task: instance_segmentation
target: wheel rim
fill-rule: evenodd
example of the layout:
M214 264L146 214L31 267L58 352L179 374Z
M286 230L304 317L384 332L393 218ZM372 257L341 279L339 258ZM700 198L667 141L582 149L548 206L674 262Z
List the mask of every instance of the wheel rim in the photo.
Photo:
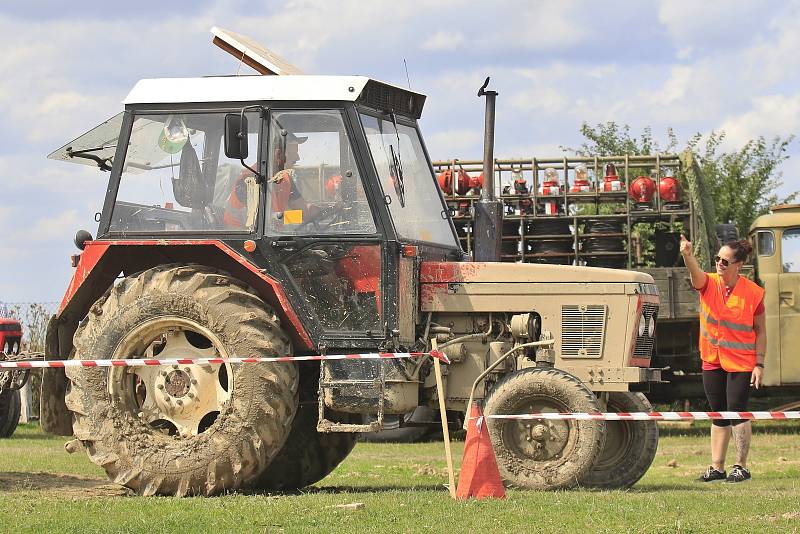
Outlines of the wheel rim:
M504 445L517 456L540 462L560 463L565 461L575 444L576 436L574 421L566 420L532 419L534 420L511 420L506 422L502 431ZM557 413L570 411L567 406L557 400L546 397L540 397L527 400L514 406L510 413Z
M208 432L229 400L233 386L233 374L229 364L192 364L184 365L110 368L108 385L109 393L143 423L167 435L185 438ZM126 334L112 356L113 359L147 358L174 359L185 359L227 357L228 353L220 340L213 332L193 321L177 317L160 317L144 323Z

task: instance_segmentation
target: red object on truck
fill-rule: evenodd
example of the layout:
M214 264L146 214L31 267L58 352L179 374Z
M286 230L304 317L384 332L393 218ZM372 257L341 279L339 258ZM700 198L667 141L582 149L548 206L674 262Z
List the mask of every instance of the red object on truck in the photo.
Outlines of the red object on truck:
M17 320L8 318L0 318L0 351L4 352L7 354L18 354L20 351L22 332L21 324Z

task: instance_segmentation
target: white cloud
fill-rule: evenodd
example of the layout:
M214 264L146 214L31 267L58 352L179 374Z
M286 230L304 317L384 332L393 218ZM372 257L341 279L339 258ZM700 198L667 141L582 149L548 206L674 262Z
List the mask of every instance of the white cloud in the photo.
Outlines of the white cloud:
M736 116L728 118L721 124L720 129L726 131L726 146L740 147L746 142L759 136L769 137L795 135L800 129L800 92L792 95L771 95L754 98L751 109Z
M443 30L435 33L427 38L420 46L421 50L432 51L439 51L444 50L451 51L460 47L464 42L464 36L462 32L455 30Z
M770 11L765 4L748 0L661 0L658 10L658 19L664 25L676 44L684 51L687 47L700 48L723 44L736 47L744 45L759 28L755 23L763 18Z
M426 137L426 144L432 159L436 159L446 157L451 157L471 158L474 154L474 147L482 143L483 137L483 131L475 129L458 129L450 130L440 131Z
M81 220L76 209L67 209L53 216L46 216L38 218L24 236L26 241L48 241L58 239L62 239L66 236L73 234L80 224Z
M653 105L657 105L668 106L677 103L685 98L690 87L693 72L691 67L685 66L673 66L669 77L663 85L661 89L654 92L651 98Z

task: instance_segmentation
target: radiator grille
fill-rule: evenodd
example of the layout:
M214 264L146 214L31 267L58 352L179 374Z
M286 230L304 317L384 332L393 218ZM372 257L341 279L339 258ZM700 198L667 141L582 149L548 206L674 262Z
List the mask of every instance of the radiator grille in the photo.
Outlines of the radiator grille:
M655 338L655 329L652 336L648 335L647 327L651 318L656 319L658 309L658 305L652 304L644 304L640 321L644 321L645 326L644 335L638 335L638 330L633 356L639 358L650 358L654 344Z
M602 354L603 343L606 324L607 310L606 305L563 305L561 309L561 357L584 358L600 358Z

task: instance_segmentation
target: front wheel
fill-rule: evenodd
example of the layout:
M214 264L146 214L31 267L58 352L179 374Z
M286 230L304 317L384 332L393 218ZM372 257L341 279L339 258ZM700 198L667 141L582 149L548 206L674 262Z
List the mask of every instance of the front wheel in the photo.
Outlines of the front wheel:
M655 457L658 445L659 437L657 422L653 420L645 421L607 421L607 441L593 468L582 477L581 484L587 486L606 489L625 488L632 486L647 472ZM652 406L643 393L619 392L611 392L608 401L608 412L652 412Z
M553 490L574 487L593 465L603 447L605 439L605 423L597 420L497 419L488 418L488 430L494 448L501 477L512 487L541 490ZM557 369L528 368L512 373L500 381L485 400L485 415L506 415L539 412L600 412L596 396L575 377Z
M211 495L243 487L259 475L283 446L297 408L298 375L295 363L258 363L234 365L184 365L154 367L68 368L66 373L72 384L65 402L74 415L74 435L82 442L91 460L105 469L110 479L139 493L182 496L189 494ZM168 266L155 268L121 281L91 307L87 321L74 334L75 358L83 359L266 357L291 354L291 346L276 317L266 304L242 283L228 275L199 266Z

